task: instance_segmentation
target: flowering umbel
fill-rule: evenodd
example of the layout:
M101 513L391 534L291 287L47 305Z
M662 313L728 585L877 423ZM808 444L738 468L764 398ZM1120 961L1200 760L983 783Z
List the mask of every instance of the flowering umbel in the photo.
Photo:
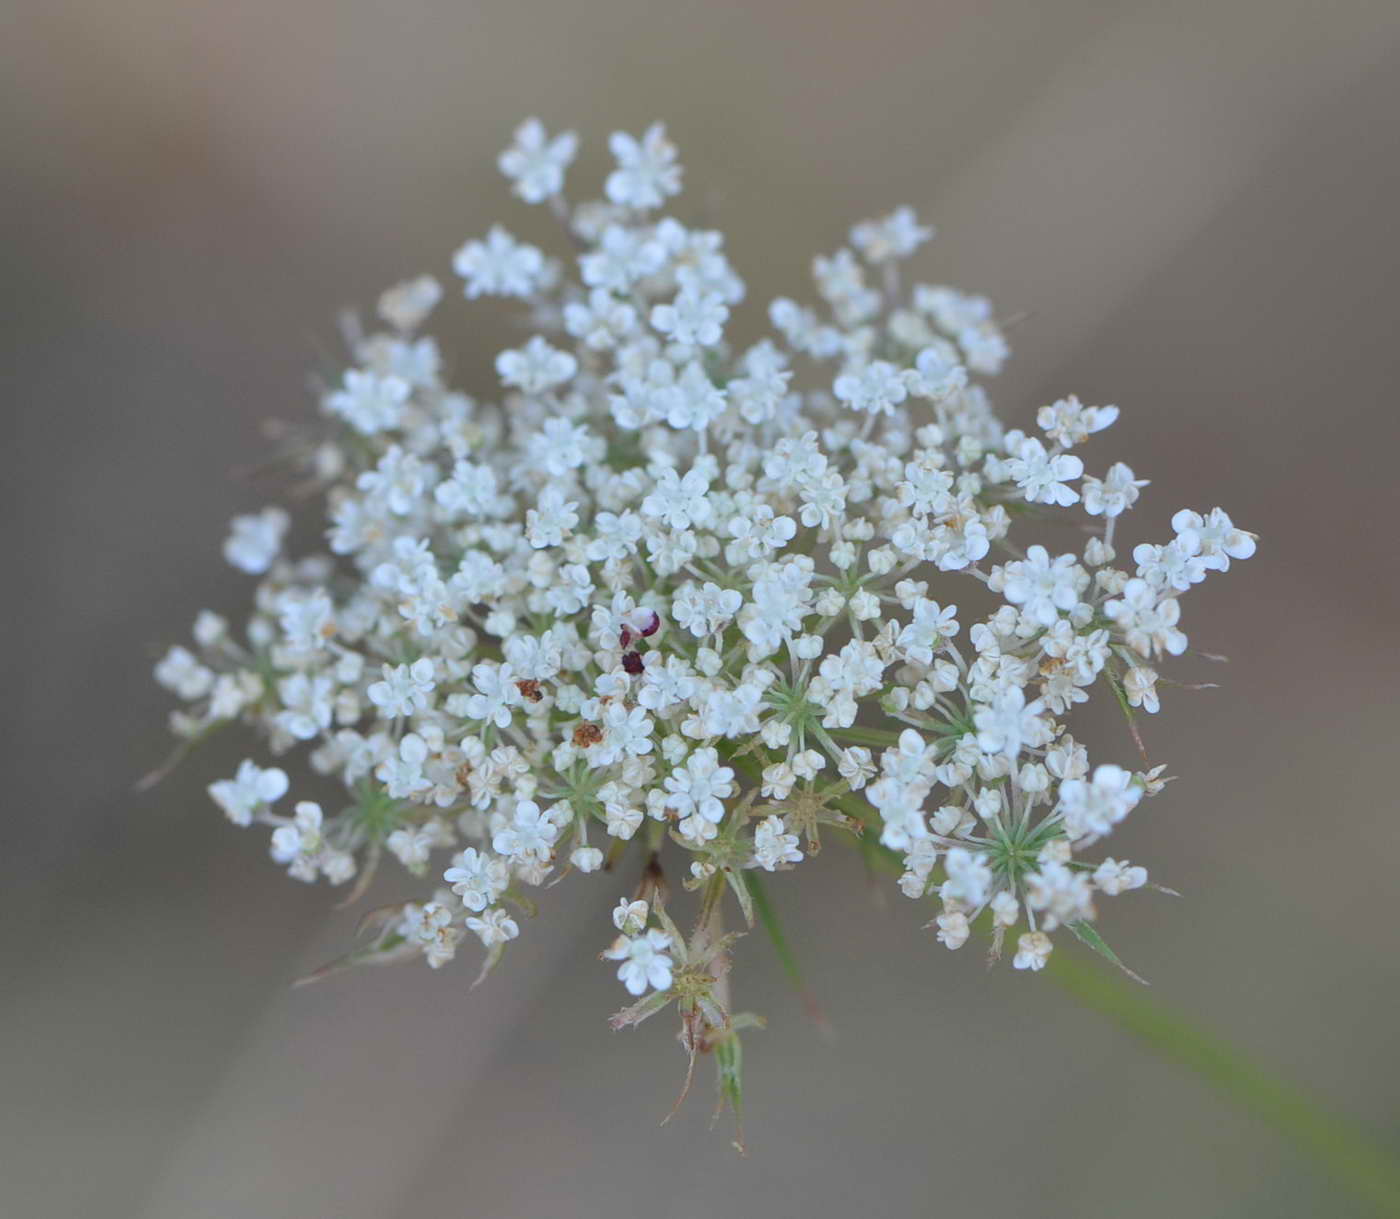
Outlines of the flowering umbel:
M255 729L275 757L305 747L312 768L344 790L334 809L290 797L286 773L249 760L209 792L235 825L269 827L273 858L299 880L363 885L387 855L424 886L420 899L375 912L356 960L450 962L473 937L493 965L536 905L527 894L570 872L605 872L622 897L603 955L636 1003L613 1019L631 1024L675 1001L689 1052L716 1049L726 1094L737 1101L737 1017L729 1010L722 908L732 898L750 925L762 873L792 870L818 849L823 827L894 866L901 892L929 909L938 941L958 950L980 923L1017 970L1041 970L1061 928L1111 956L1092 926L1098 900L1146 885L1144 867L1082 857L1165 782L1161 772L1091 761L1068 727L1073 709L1101 690L1133 716L1158 711L1158 665L1184 651L1179 595L1256 547L1222 510L1177 512L1172 539L1118 556L1114 528L1146 483L1120 461L1091 476L1078 452L1119 413L1069 396L1037 410L1033 428L1004 428L981 385L1009 355L988 301L945 286L905 283L904 265L933 234L906 208L853 227L850 245L813 263L820 307L778 298L767 308L773 334L741 347L725 336L745 287L726 258L722 235L655 214L680 190L682 171L663 126L614 137L604 199L571 205L562 192L578 141L527 121L499 162L524 202L551 207L574 249L558 259L496 227L454 255L467 298L504 297L526 310L533 334L494 360L499 383L478 399L446 385L438 344L419 332L443 291L428 275L393 287L378 301L379 329L352 335L350 366L300 453L326 501L325 553L287 557L288 514L276 506L236 519L223 549L231 564L260 578L249 623L238 632L208 610L195 623L193 648L171 648L155 675L186 702L173 727L189 741L234 720ZM667 910L667 875L703 895L696 930L683 936Z

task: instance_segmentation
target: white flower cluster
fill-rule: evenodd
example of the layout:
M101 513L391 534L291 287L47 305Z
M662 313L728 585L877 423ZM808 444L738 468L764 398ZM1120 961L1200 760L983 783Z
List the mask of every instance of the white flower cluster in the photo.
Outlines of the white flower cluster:
M749 913L755 873L788 870L816 850L824 824L895 866L905 896L932 900L938 941L959 949L982 916L995 953L1010 933L1016 969L1040 970L1057 927L1091 939L1097 899L1145 885L1142 866L1079 858L1165 783L1160 771L1091 764L1067 720L1098 689L1132 711L1157 712L1159 658L1184 652L1178 597L1256 545L1222 510L1178 512L1171 541L1139 545L1120 567L1113 532L1146 483L1120 461L1091 476L1078 452L1119 413L1067 397L1037 411L1033 429L1004 429L978 379L998 372L1009 351L985 298L904 279L904 265L933 234L907 209L854 226L849 246L814 261L818 307L782 298L767 307L773 334L741 347L728 334L745 292L720 235L656 213L680 190L681 168L663 127L614 136L604 199L569 205L562 190L578 141L528 121L499 161L522 200L551 207L574 249L558 259L496 227L454 256L466 298L509 297L527 309L533 335L494 360L499 383L475 398L447 385L438 345L419 331L444 290L427 276L392 287L379 301L380 329L353 337L352 360L302 455L326 499L325 552L294 560L283 552L290 517L278 507L236 520L223 550L234 566L261 577L250 621L237 633L210 611L157 665L157 679L187 702L174 726L187 739L234 720L256 728L276 756L305 744L312 768L342 791L333 813L305 800L286 810L287 774L248 761L209 791L234 824L270 826L272 856L298 880L364 881L386 854L429 885L421 900L389 911L365 960L419 955L436 968L474 934L493 963L535 904L527 894L566 872L641 872L642 884L617 909L610 958L629 993L705 1005L723 938L709 921L687 945L665 911L664 873L704 892L710 911L729 889Z

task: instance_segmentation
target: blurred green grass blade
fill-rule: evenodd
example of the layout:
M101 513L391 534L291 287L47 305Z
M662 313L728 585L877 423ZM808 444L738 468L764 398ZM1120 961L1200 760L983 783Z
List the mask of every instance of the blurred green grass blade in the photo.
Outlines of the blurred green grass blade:
M1046 973L1077 1001L1107 1017L1168 1060L1188 1068L1235 1103L1293 1141L1340 1184L1375 1208L1376 1214L1400 1218L1400 1152L1382 1146L1363 1128L1330 1110L1311 1095L1251 1060L1236 1048L1206 1032L1138 988L1128 986L1092 964L1058 952L1049 961Z
M834 1038L834 1031L821 1007L806 984L797 960L780 922L762 879L754 871L747 871L744 875L758 921L768 934L780 963L803 1003L808 1015L825 1037Z

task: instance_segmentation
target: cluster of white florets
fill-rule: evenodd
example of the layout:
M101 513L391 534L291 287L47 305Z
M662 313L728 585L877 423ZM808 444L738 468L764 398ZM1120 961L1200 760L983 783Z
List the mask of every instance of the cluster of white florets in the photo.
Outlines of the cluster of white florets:
M904 265L933 234L906 208L853 227L849 247L814 262L819 308L780 298L767 308L774 334L740 347L725 332L745 292L717 234L656 214L680 188L682 170L663 128L614 137L604 199L571 205L562 194L576 136L549 137L532 119L499 161L523 201L551 206L574 249L558 259L496 227L454 256L467 298L508 297L526 307L532 335L495 359L499 383L477 398L447 386L437 343L419 332L443 290L427 275L393 287L379 300L380 329L355 336L343 383L326 393L306 465L326 497L326 553L287 558L288 513L276 507L234 521L224 554L259 581L252 617L240 632L209 611L157 667L158 679L187 702L174 727L186 739L235 720L257 729L275 756L305 746L313 770L344 789L333 810L289 799L286 772L249 761L209 791L234 824L270 827L272 856L300 881L364 882L386 855L428 886L420 899L389 910L365 959L418 955L440 967L473 935L494 962L534 905L527 893L574 870L629 890L615 912L617 974L631 994L701 1000L705 944L681 938L665 909L664 875L749 908L751 872L789 871L816 850L823 825L894 864L905 896L932 903L938 940L957 950L982 915L996 952L1011 934L1016 969L1040 970L1060 926L1079 934L1096 915L1096 899L1144 886L1146 870L1118 859L1079 859L1165 782L1160 771L1091 764L1067 719L1096 689L1141 712L1157 712L1159 658L1183 652L1178 596L1255 548L1222 510L1177 513L1170 542L1138 545L1119 567L1113 529L1146 484L1120 461L1091 476L1077 451L1119 414L1067 397L1037 410L1033 429L1004 429L977 379L997 373L1009 350L986 299L905 279ZM1040 541L1013 542L1013 523Z

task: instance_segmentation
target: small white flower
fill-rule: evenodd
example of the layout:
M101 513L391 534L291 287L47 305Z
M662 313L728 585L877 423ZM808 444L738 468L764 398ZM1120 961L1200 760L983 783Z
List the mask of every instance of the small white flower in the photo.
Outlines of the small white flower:
M522 800L516 806L509 823L492 837L492 848L506 858L530 854L543 859L548 858L559 835L558 826L540 808L534 801Z
M334 711L332 700L334 683L331 677L321 674L310 676L304 673L295 673L279 682L277 689L282 708L276 717L276 726L289 735L299 740L311 740L330 725Z
M1122 680L1124 691L1130 706L1141 707L1144 711L1155 714L1159 711L1160 705L1156 687L1158 675L1155 670L1147 666L1138 665L1128 669L1124 674Z
M280 799L288 789L288 778L283 770L275 768L262 769L249 759L240 763L233 780L221 780L210 785L208 790L211 796L234 824L245 827L251 824L255 813Z
M897 368L886 361L876 360L856 370L837 377L832 388L836 397L855 411L888 414L907 397L907 387Z
M391 832L385 839L385 846L407 869L416 874L421 873L430 859L432 848L443 844L440 828L429 826L402 827Z
M378 301L377 312L384 321L399 331L408 332L415 330L423 323L442 298L442 287L432 275L422 275L397 284L383 292Z
M678 625L700 639L717 630L734 618L742 603L742 595L735 589L723 589L711 582L706 582L702 587L689 582L680 589L672 603L672 616Z
M429 753L426 743L416 734L408 732L400 742L398 756L384 761L376 769L375 774L385 785L386 790L391 797L398 799L409 797L432 786L431 782L422 772Z
M277 863L288 866L290 874L296 879L308 882L313 881L317 874L317 859L325 845L322 833L323 814L319 805L313 802L303 801L295 805L293 822L278 827L273 831L270 850L272 857Z
M913 210L905 205L879 220L867 221L855 225L851 231L851 242L873 265L908 257L935 234L933 226L920 226Z
M470 916L466 918L465 925L479 937L483 945L489 949L503 945L519 936L519 926L502 908L496 907L488 910L480 917Z
M786 832L783 818L776 816L769 816L759 823L754 836L754 860L757 865L770 872L776 870L780 864L801 862L804 853L798 847L798 836Z
M905 375L911 393L937 401L946 399L964 389L968 380L966 368L956 359L955 351L949 345L941 343L921 350L916 358L914 371Z
M465 280L464 294L470 299L490 295L527 297L541 285L545 265L542 253L535 247L520 243L500 226L493 226L484 242L479 240L469 241L458 250L453 260L454 271Z
M956 950L965 944L970 934L970 926L966 915L959 910L939 915L936 921L938 927L937 940L951 950Z
M703 735L712 736L734 737L758 731L758 710L763 691L754 685L742 685L732 690L712 690L705 698L700 718Z
M503 862L473 848L468 848L454 858L453 865L444 872L443 877L468 910L480 912L496 901L509 885L509 871Z
M154 675L158 683L187 701L200 698L209 692L215 681L215 673L205 666L186 648L177 645L170 648L155 667Z
M632 334L637 324L637 312L631 305L617 299L607 289L599 287L592 290L586 303L570 302L564 306L564 322L568 333L584 342L592 350L608 350Z
M1068 481L1079 477L1083 471L1083 463L1078 457L1068 454L1051 455L1047 452L1041 442L1033 438L1025 438L1020 441L1013 457L1006 463L1007 472L1021 489L1027 502L1066 506L1077 503L1079 496L1067 485Z
M1207 570L1204 558L1195 553L1197 539L1189 534L1162 545L1143 543L1134 548L1133 557L1137 565L1137 576L1156 589L1184 592L1204 580Z
M623 898L613 912L612 919L615 927L627 936L637 936L645 926L649 915L649 907L646 901L638 899L630 900Z
M1144 580L1135 578L1128 581L1122 590L1122 597L1104 602L1103 612L1123 633L1127 644L1147 659L1163 652L1173 655L1180 655L1187 647L1187 638L1177 627L1180 615L1179 603L1173 598L1161 596L1160 591Z
M603 865L604 859L603 852L597 848L588 846L581 846L572 851L569 858L572 865L580 871L586 874L596 871Z
M1025 900L1028 908L1039 913L1042 929L1050 931L1063 924L1092 919L1094 915L1091 880L1086 873L1070 869L1065 862L1048 859L1042 861L1037 871L1031 873L1024 878Z
M407 716L426 709L432 704L429 696L436 688L433 662L425 657L411 663L393 666L386 664L382 666L382 680L372 683L367 690L368 697L388 718Z
M551 139L538 119L529 118L515 132L514 143L500 154L498 164L502 174L513 180L515 192L527 203L536 204L561 193L565 172L575 157L578 143L576 132L565 132Z
M1132 811L1141 798L1142 789L1134 783L1132 775L1116 765L1107 764L1096 767L1091 780L1069 779L1061 782L1059 808L1067 832L1072 840L1106 834Z
M644 815L640 809L618 801L608 803L605 807L607 832L610 836L625 840L630 840L644 820Z
M407 515L416 507L429 483L429 471L420 459L396 445L391 445L373 469L363 472L357 481L357 487L382 503L391 513L401 516Z
M567 500L563 491L552 483L541 491L535 507L526 513L526 537L533 548L541 549L562 544L565 536L578 524L577 501Z
M1106 894L1112 896L1144 886L1147 882L1147 870L1140 866L1131 865L1126 861L1117 861L1110 857L1105 859L1093 872L1093 881L1096 887Z
M943 858L948 878L940 888L940 895L944 902L954 901L971 908L981 907L989 899L993 878L991 868L985 857L961 847L952 847Z
M863 747L856 746L842 750L838 760L838 774L854 790L859 790L874 776L875 770L869 750Z
M405 908L404 932L421 946L426 962L431 968L436 969L451 961L455 955L457 944L461 937L461 931L453 926L453 911L447 906L438 902L430 902L420 907L410 905Z
M1038 699L1028 703L1022 690L1012 686L995 695L991 702L975 711L973 719L977 732L977 744L985 753L1003 755L1013 759L1018 757L1024 745L1037 745L1045 731L1041 718L1043 703Z
M342 387L327 397L325 406L331 413L341 417L363 435L375 435L395 428L402 421L403 407L409 396L409 384L400 377L350 369L346 371Z
M660 991L670 989L673 979L673 962L669 954L670 938L664 931L653 928L636 937L620 936L603 954L606 958L623 962L616 973L630 994L638 996L650 988Z
M254 515L239 516L232 520L230 534L224 544L224 556L231 565L249 574L260 574L268 570L280 552L283 540L290 523L289 515L281 508L269 507Z
M577 362L571 354L552 347L540 336L533 336L523 348L499 353L496 362L496 368L504 384L518 388L528 394L540 393L558 387L572 378L577 370Z
M1085 442L1091 434L1101 431L1116 421L1120 410L1115 406L1085 407L1076 396L1071 395L1050 405L1041 407L1037 413L1037 423L1053 442L1066 448Z
M712 747L703 747L690 754L683 767L677 768L665 780L665 805L682 818L697 817L716 825L722 820L725 811L723 801L733 795L736 790L733 769L719 765L718 752Z
M1018 919L1020 910L1019 904L1013 894L1007 890L1001 890L991 899L990 906L993 915L994 925L999 928L1008 928L1015 925Z
M601 724L603 736L600 742L590 747L589 754L590 763L595 766L608 766L628 756L649 753L653 747L651 736L653 723L642 707L628 708L616 702L609 705L604 711Z
M1088 477L1083 480L1083 502L1086 513L1112 518L1122 514L1137 501L1141 487L1148 485L1148 480L1136 479L1131 468L1120 462L1112 464L1103 480Z
M580 256L579 263L583 282L591 288L609 293L626 294L637 281L658 272L665 263L666 252L663 246L643 232L627 229L619 225L610 225L603 231L595 249Z
M626 133L616 132L610 137L609 146L618 166L608 177L605 188L608 198L617 204L643 210L659 207L668 196L680 191L681 168L676 159L676 149L667 139L663 123L653 123L639 141Z
M651 313L651 322L654 328L677 344L711 347L720 341L729 312L720 294L703 290L693 271L684 268L678 274L679 290L672 302L655 306Z
M1017 949L1013 961L1014 968L1021 970L1039 971L1044 968L1053 946L1049 936L1042 932L1036 931L1021 935L1017 941Z
M1052 626L1061 613L1070 611L1078 604L1081 593L1089 583L1088 574L1078 565L1073 554L1058 555L1053 560L1043 546L1033 545L1027 549L1025 560L1008 563L1004 566L1003 591L1008 602L1020 606L1028 618L1042 626Z
M1256 544L1254 535L1236 528L1226 513L1217 506L1206 517L1189 510L1181 510L1172 517L1172 525L1178 536L1192 554L1199 555L1208 569L1228 572L1231 559L1245 560L1255 554Z
M671 529L684 529L694 525L707 523L711 518L712 506L708 497L709 481L700 469L692 469L681 478L674 469L667 469L657 478L654 490L642 501L641 509L644 516L657 517Z

